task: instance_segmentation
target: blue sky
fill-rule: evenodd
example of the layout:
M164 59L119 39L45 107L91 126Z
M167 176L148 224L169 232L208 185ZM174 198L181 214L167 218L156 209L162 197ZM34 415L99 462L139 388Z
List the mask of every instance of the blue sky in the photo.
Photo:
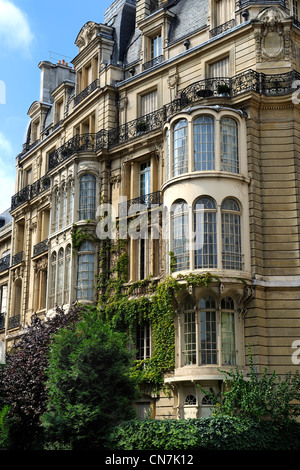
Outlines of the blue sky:
M83 1L73 0L44 0L40 3L36 0L0 0L0 213L9 208L11 197L15 192L15 157L22 149L22 142L29 119L27 113L30 106L35 100L39 100L40 77L39 62L43 60L50 60L55 63L65 55L69 62L77 55L78 51L74 42L82 26L88 21L103 22L105 9L112 4L114 0L87 0Z

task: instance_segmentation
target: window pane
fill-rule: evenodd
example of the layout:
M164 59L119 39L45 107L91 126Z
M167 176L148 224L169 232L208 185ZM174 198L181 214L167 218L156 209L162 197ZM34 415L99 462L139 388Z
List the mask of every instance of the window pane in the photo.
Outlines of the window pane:
M79 216L80 220L95 220L96 202L96 180L95 176L91 175L85 175L80 178L80 189L79 212Z
M175 258L175 271L181 270L189 268L189 231L188 224L189 226L188 206L186 202L181 200L176 202L172 207L175 208L173 216L172 239L172 250L174 254Z
M62 249L59 250L58 260L58 264L57 283L57 297L56 301L58 305L61 305L62 304L63 284L63 279L64 259L64 250Z
M195 120L194 125L194 171L200 171L215 170L214 144L214 121L212 117L208 116L201 116Z
M194 206L194 221L195 243L194 257L195 269L208 268L217 268L217 239L216 216L216 203L210 198L204 197L197 200Z
M137 360L143 360L150 357L150 329L149 325L137 325L136 334L136 342L137 354L136 356Z
M78 254L78 259L77 282L77 300L94 300L94 249L91 243L86 241L82 243L79 249Z
M200 304L200 338L201 360L201 364L217 364L217 344L216 321L216 309L215 302L213 298L210 297L205 299L201 299Z
M150 194L151 192L151 168L150 161L149 161L140 165L140 196L144 196Z
M229 198L223 203L222 208L222 239L223 261L223 269L231 269L242 270L241 240L240 214L237 213L238 205L236 201Z
M187 131L187 120L182 120L175 124L173 138L174 136L174 141L173 172L173 176L179 175L188 171L188 154Z
M189 365L196 364L197 360L197 348L196 333L195 312L191 311L184 314L184 365Z
M238 148L238 131L237 124L235 120L230 118L223 118L220 123L221 139L221 170L235 173L239 173Z
M222 347L222 365L236 365L236 355L235 332L235 323L234 319L235 317L233 300L230 298L222 299L221 306L222 313L221 320Z

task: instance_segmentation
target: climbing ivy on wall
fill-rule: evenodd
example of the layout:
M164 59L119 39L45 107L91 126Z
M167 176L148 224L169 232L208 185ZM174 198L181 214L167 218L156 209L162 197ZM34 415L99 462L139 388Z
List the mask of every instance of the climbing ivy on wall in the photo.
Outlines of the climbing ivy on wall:
M149 324L151 328L152 346L152 352L151 357L143 360L134 360L130 371L139 383L151 384L157 390L163 388L165 373L174 370L175 364L175 327L174 323L176 306L176 299L178 292L191 286L208 286L214 280L219 278L208 273L200 274L177 275L175 278L174 272L159 282L150 276L144 280L135 282L126 287L128 280L128 263L127 240L98 240L93 233L86 229L73 225L72 238L73 249L77 250L84 239L99 243L99 271L97 287L99 293L98 308L101 316L114 328L119 331L127 331L129 338L129 343L135 345L136 325ZM135 296L135 290L147 288L147 295Z

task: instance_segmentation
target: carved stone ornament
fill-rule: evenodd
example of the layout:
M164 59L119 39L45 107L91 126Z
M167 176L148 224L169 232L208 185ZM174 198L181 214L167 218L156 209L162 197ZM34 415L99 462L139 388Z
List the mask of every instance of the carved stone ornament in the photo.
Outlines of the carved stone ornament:
M96 22L89 21L83 26L78 35L75 42L76 46L81 50L87 46L96 35L98 32L99 28L99 24L95 23Z
M256 53L258 62L281 60L289 61L292 58L293 48L291 33L292 23L292 19L282 10L276 6L272 6L261 11L253 21L254 34L256 45Z

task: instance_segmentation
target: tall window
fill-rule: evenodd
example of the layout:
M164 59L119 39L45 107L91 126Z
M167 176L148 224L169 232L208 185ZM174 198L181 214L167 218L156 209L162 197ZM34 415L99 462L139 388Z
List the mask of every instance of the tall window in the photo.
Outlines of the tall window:
M0 313L6 313L7 311L7 295L8 289L7 285L4 285L0 287Z
M146 162L141 164L140 167L140 196L145 196L151 193L151 167L150 160Z
M227 269L242 270L241 240L241 224L240 220L241 216L241 211L238 202L232 198L227 198L222 204L222 252L223 268Z
M201 334L200 344L201 364L217 364L217 343L216 320L216 309L215 300L211 297L200 299L200 336Z
M154 59L162 55L162 41L161 36L160 34L152 38L151 39L151 59Z
M213 117L204 115L195 119L193 129L194 127L194 171L200 171L215 170L214 140L214 121Z
M65 262L65 272L64 291L64 300L67 304L69 301L69 297L71 281L71 258L72 254L70 245L68 245L66 249Z
M56 282L56 272L57 260L57 256L56 252L53 252L51 256L51 261L50 276L49 291L49 295L50 307L54 307L55 302Z
M176 123L174 127L173 140L173 153L174 151L173 160L173 176L179 175L188 171L188 127L186 119L182 119Z
M187 297L184 303L184 361L184 365L192 365L197 363L197 347L196 324L196 315L193 302L191 298Z
M79 207L79 220L95 220L96 204L96 180L95 175L87 174L80 177L80 184Z
M220 77L225 78L229 76L229 57L227 57L210 65L210 78L218 78ZM220 24L222 23L217 23Z
M60 228L64 228L66 226L67 214L67 192L65 184L64 186L61 193L62 194L61 201L60 220Z
M299 21L299 4L298 0L292 0L292 13L294 18Z
M217 333L216 314L216 307L215 300L211 297L201 298L197 309L195 309L193 301L191 297L187 297L184 302L183 341L183 365L197 365L218 364L218 358Z
M187 269L189 268L189 223L188 206L185 200L179 200L174 203L172 207L173 211L172 218L172 250L174 254L175 260L175 271Z
M221 145L221 170L235 173L239 173L238 148L238 131L237 122L231 118L227 117L221 119L220 123Z
M235 330L235 317L234 302L232 298L228 297L221 300L221 325L222 347L222 365L236 365L236 353Z
M144 360L150 357L150 328L149 324L143 324L141 325L137 325L136 330L136 350L137 348L136 359L139 360Z
M63 304L63 292L64 272L64 251L62 247L59 251L58 255L58 259L57 280L57 294L56 298L58 306Z
M142 96L141 99L141 116L144 116L151 113L156 110L157 110L157 92L156 90Z
M211 197L199 197L194 205L194 224L195 242L194 259L195 269L208 268L217 268L217 235L216 212L216 203Z
M78 252L77 280L77 300L94 300L94 261L94 257L95 253L93 244L88 241L84 241L80 246Z

